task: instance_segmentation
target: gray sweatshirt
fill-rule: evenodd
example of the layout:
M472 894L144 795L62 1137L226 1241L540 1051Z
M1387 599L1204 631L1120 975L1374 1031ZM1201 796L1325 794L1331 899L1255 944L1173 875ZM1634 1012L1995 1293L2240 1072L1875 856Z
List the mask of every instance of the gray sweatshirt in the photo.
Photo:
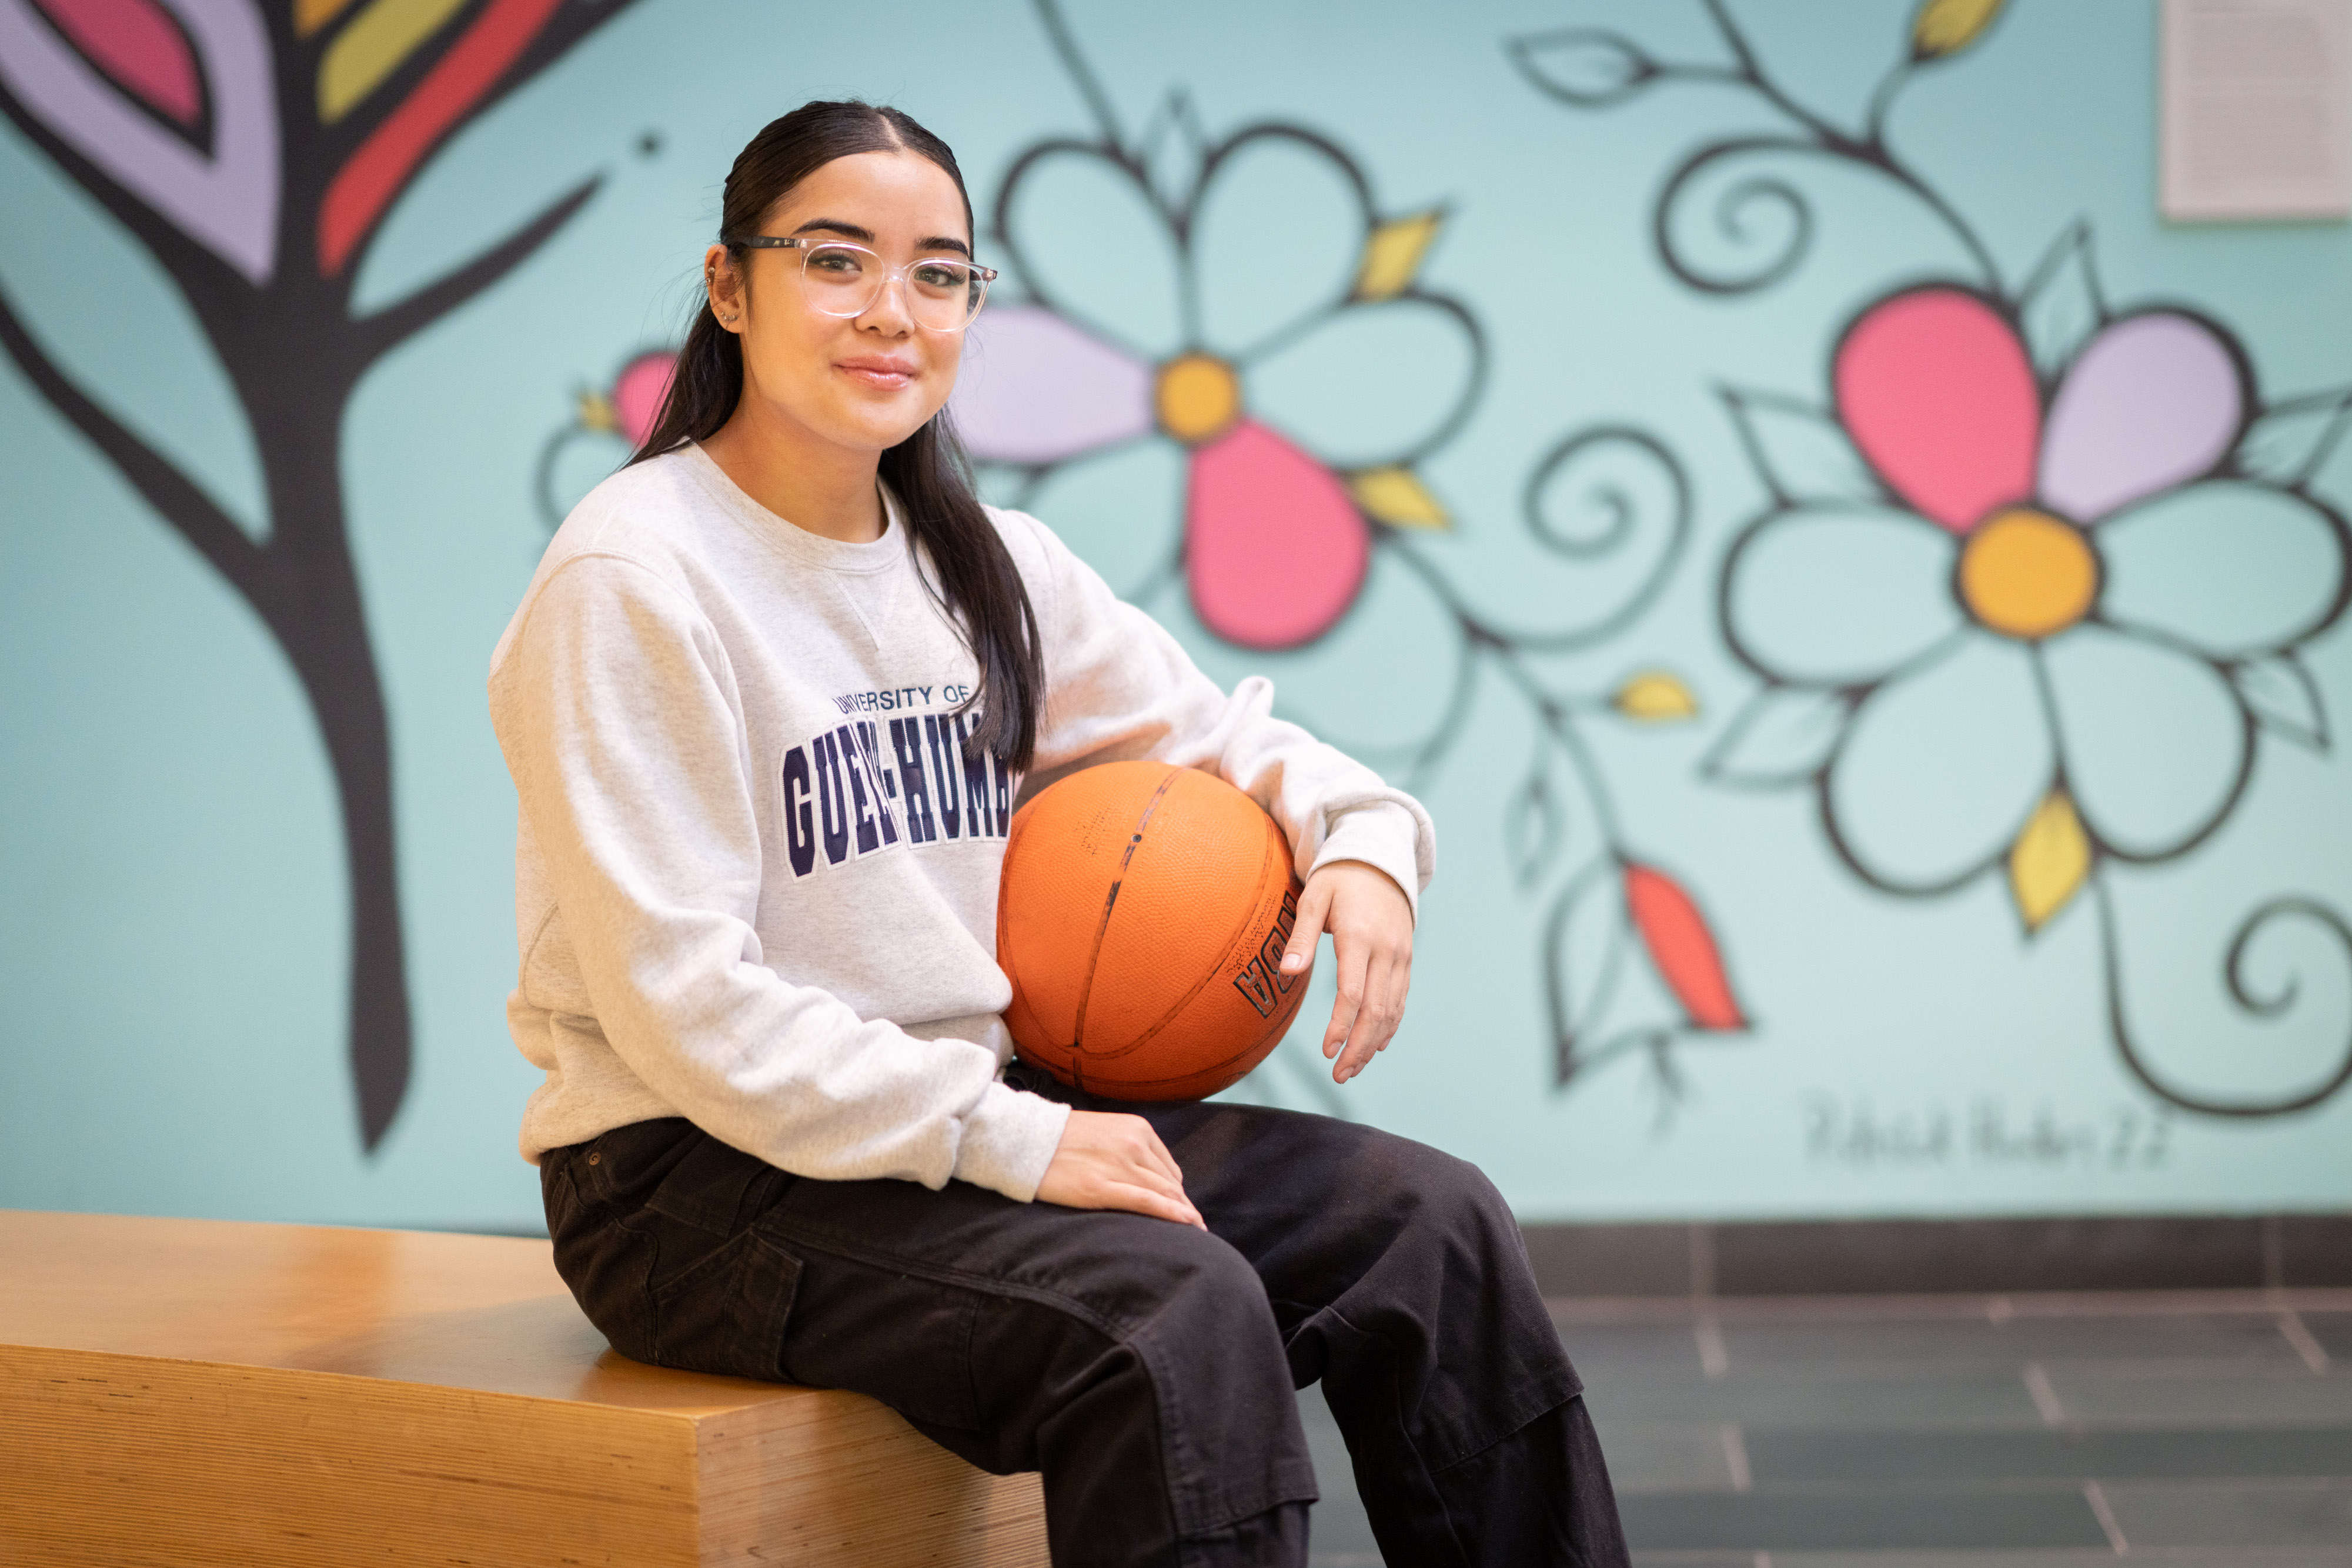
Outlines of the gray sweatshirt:
M547 1077L528 1101L520 1140L525 1159L634 1121L676 1115L783 1170L820 1178L962 1179L1028 1201L1058 1145L1067 1109L1001 1082L1013 1045L1000 1017L1011 989L992 954L1005 830L1023 790L1097 760L1144 757L1218 773L1259 801L1292 841L1299 873L1343 858L1375 865L1416 899L1433 871L1433 830L1422 806L1271 711L1272 687L1257 677L1223 695L1148 615L1118 601L1099 577L1032 517L991 510L1038 614L1047 685L1028 779L962 751L976 663L926 588L891 498L883 537L861 545L814 536L762 508L693 445L614 475L580 503L555 536L490 664L490 715L519 795L517 899L521 974L508 1012L517 1046Z

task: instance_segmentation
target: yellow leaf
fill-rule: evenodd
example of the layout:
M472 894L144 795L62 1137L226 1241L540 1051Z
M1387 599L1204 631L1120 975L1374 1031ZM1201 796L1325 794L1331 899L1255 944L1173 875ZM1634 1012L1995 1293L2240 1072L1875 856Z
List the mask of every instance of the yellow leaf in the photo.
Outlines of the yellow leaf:
M1682 679L1670 672L1654 670L1640 672L1627 678L1612 695L1612 704L1624 716L1644 722L1679 722L1696 717L1700 710L1696 696Z
M1917 60L1938 58L1962 50L1975 42L2000 11L2006 0L1923 0L1914 16L1912 31L1913 56Z
M2035 810L2009 851L2009 873L2013 898L2029 933L2037 931L2070 902L2090 870L2092 851L2090 841L2070 797L2062 790L2053 790Z
M1384 300L1396 297L1412 285L1427 250L1444 219L1444 212L1435 209L1378 225L1367 238L1352 295L1358 300Z
M348 25L326 49L318 77L318 106L321 122L332 124L351 110L463 7L464 0L375 0Z
M1359 506L1371 517L1392 526L1427 529L1449 529L1450 518L1443 507L1408 467L1390 466L1359 472L1349 476L1349 485Z
M293 14L296 35L300 37L308 37L330 22L351 4L352 0L293 0Z

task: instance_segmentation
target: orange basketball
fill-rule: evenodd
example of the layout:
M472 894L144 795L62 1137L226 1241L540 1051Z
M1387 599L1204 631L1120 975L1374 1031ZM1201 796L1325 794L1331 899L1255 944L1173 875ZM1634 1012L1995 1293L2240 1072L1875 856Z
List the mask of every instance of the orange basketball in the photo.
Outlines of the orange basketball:
M1133 760L1090 767L1044 789L1013 817L1004 857L999 900L997 956L1013 988L1005 1018L1021 1058L1077 1089L1126 1100L1183 1100L1215 1093L1252 1070L1279 1041L1305 995L1307 976L1283 977L1277 965L1296 923L1298 885L1285 837L1263 810L1231 784L1201 770Z

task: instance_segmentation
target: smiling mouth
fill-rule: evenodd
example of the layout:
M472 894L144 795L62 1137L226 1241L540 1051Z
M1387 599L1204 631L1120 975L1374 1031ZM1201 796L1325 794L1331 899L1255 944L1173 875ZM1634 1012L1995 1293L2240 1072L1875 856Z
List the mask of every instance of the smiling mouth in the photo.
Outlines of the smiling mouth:
M894 390L908 385L916 374L914 367L875 362L846 361L836 363L835 368L856 381L873 387Z

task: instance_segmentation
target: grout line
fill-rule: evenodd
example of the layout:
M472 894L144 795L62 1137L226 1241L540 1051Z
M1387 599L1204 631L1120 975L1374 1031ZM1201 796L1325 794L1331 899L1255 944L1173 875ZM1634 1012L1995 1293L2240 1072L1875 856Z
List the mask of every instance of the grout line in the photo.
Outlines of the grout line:
M2025 1367L2022 1375L2026 1388L2045 1426L2054 1427L2063 1427L2066 1422L2066 1413L2041 1363L2035 1361Z
M1719 1322L1711 1316L1700 1318L1694 1327L1694 1334L1704 1374L1709 1380L1719 1379L1726 1375L1729 1368L1729 1357Z
M2095 1479L2084 1482L2083 1493L2116 1556L2128 1554L2129 1547L2099 1482Z
M2279 1331L2314 1375L2325 1375L2330 1367L2330 1355L2310 1333L2298 1313L2290 1309L2279 1312Z
M1738 1427L1734 1424L1725 1424L1719 1427L1719 1435L1733 1490L1737 1493L1746 1493L1752 1490L1752 1474L1743 1438Z

